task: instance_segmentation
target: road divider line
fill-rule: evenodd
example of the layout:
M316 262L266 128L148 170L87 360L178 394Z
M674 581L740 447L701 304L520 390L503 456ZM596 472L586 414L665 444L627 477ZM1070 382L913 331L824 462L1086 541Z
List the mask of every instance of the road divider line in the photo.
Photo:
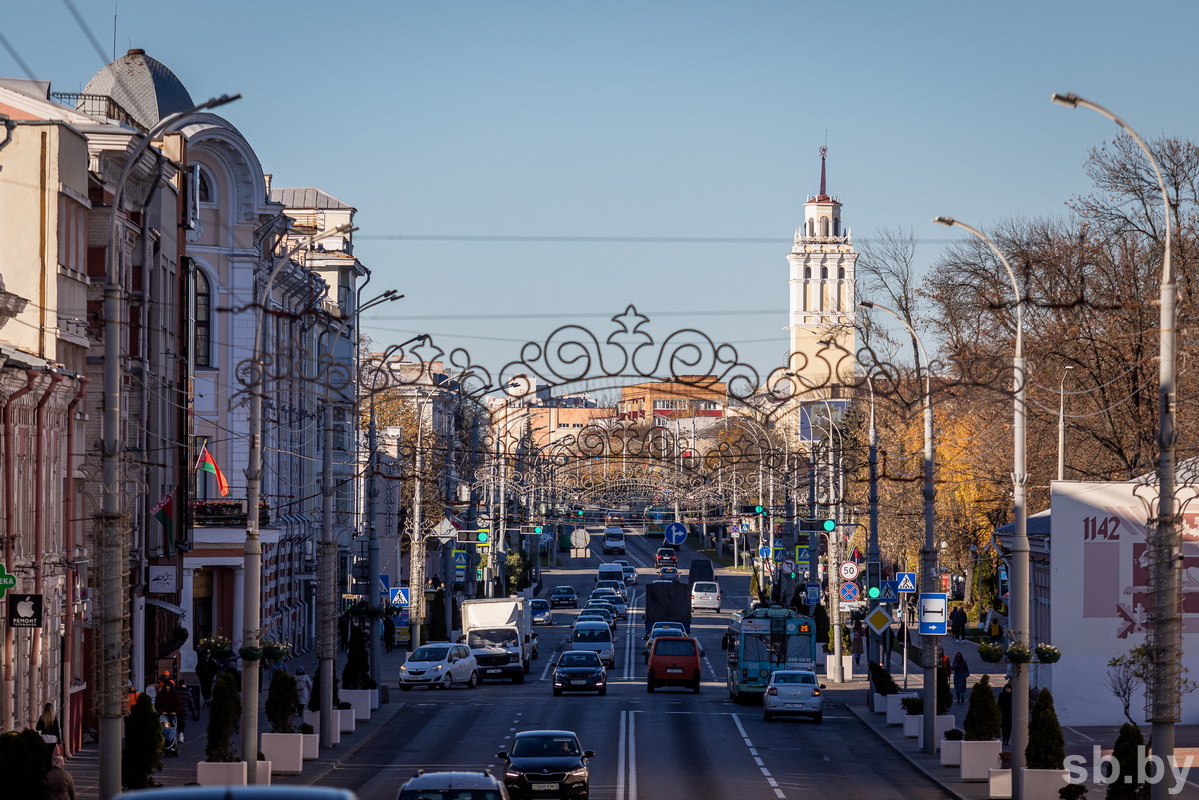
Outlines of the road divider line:
M627 741L626 740L626 717L628 713L626 710L621 710L619 716L618 749L617 774L616 777L616 800L625 800L625 778L626 756Z
M631 709L628 714L628 794L629 800L635 800L638 798L637 787L635 741L635 714L639 712Z
M785 798L785 795L778 786L777 782L773 779L761 758L756 755L756 749L748 735L746 730L737 714L730 714L747 748L753 756L755 762L758 767L778 798Z

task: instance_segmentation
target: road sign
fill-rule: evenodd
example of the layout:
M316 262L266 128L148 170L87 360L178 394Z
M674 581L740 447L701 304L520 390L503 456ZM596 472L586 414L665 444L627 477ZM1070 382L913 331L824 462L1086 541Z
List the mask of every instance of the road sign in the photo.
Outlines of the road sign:
M777 537L773 539L772 546L775 548L784 548L784 543L782 539Z
M859 586L855 583L846 583L841 585L839 594L842 602L854 602L858 600L860 595Z
M876 634L881 634L888 629L892 622L892 618L886 610L880 607L876 607L871 613L866 616L866 622Z
M687 529L681 522L672 522L665 527L664 532L664 539L668 544L677 546L683 544L687 536Z
M923 593L918 595L919 623L919 633L923 635L945 635L947 631L947 593Z
M771 549L770 547L764 545L759 548L758 555L761 559L766 559L770 557Z
M583 549L588 547L590 539L589 535L585 528L576 528L573 533L571 539L571 544L574 549Z
M789 559L786 559L781 562L781 568L783 572L788 573L794 573L796 570L796 566L795 562Z
M456 538L458 529L447 519L443 519L433 528L432 535L439 539L452 539Z
M821 587L819 583L806 583L806 605L816 605L820 603Z
M549 545L554 539L554 534L548 531L542 533L540 540L540 545Z
M900 593L916 593L916 573L912 572L899 572L897 575L897 591Z
M779 547L773 549L772 554L772 559L774 563L778 564L789 559L789 554L787 550Z
M840 564L839 573L843 580L850 581L855 580L858 574L858 569L857 564L852 561L847 561Z
M878 600L879 603L897 603L899 598L898 595L898 581L883 581L880 587L881 591Z
M810 551L807 547L797 546L795 552L795 560L798 562L809 562L811 557L810 555Z
M0 599L3 598L8 590L14 588L16 584L16 576L7 573L6 568L3 564L0 564Z
M403 607L408 607L410 604L409 589L406 587L394 587L390 589L390 601L391 605Z

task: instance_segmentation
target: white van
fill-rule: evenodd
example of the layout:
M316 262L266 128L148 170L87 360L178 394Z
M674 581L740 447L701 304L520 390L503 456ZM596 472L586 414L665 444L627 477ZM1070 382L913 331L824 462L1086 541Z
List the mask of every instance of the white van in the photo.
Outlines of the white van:
M603 621L585 621L576 623L572 631L570 650L594 651L609 669L615 666L615 645L611 628Z
M691 608L693 612L702 609L720 612L722 597L719 584L713 581L700 581L692 584L691 599Z
M619 527L606 527L603 540L603 554L615 553L626 554L625 532Z
M602 564L598 567L596 581L613 580L622 585L624 584L624 571L622 566L617 564Z

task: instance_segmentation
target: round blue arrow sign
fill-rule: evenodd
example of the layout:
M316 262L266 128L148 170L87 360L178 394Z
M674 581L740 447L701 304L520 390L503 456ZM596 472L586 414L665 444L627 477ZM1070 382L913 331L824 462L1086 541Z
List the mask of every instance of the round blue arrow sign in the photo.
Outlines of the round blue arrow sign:
M681 545L685 540L687 536L687 532L686 528L682 523L676 522L672 522L664 528L664 537L667 543L673 545Z

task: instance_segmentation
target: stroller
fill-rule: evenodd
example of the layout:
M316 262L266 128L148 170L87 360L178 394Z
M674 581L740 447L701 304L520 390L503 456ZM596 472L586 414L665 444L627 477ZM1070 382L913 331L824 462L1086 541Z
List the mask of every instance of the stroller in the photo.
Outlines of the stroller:
M179 753L179 747L181 739L177 725L177 716L172 713L161 713L160 718L164 742L163 747L163 756L170 756L177 757Z

